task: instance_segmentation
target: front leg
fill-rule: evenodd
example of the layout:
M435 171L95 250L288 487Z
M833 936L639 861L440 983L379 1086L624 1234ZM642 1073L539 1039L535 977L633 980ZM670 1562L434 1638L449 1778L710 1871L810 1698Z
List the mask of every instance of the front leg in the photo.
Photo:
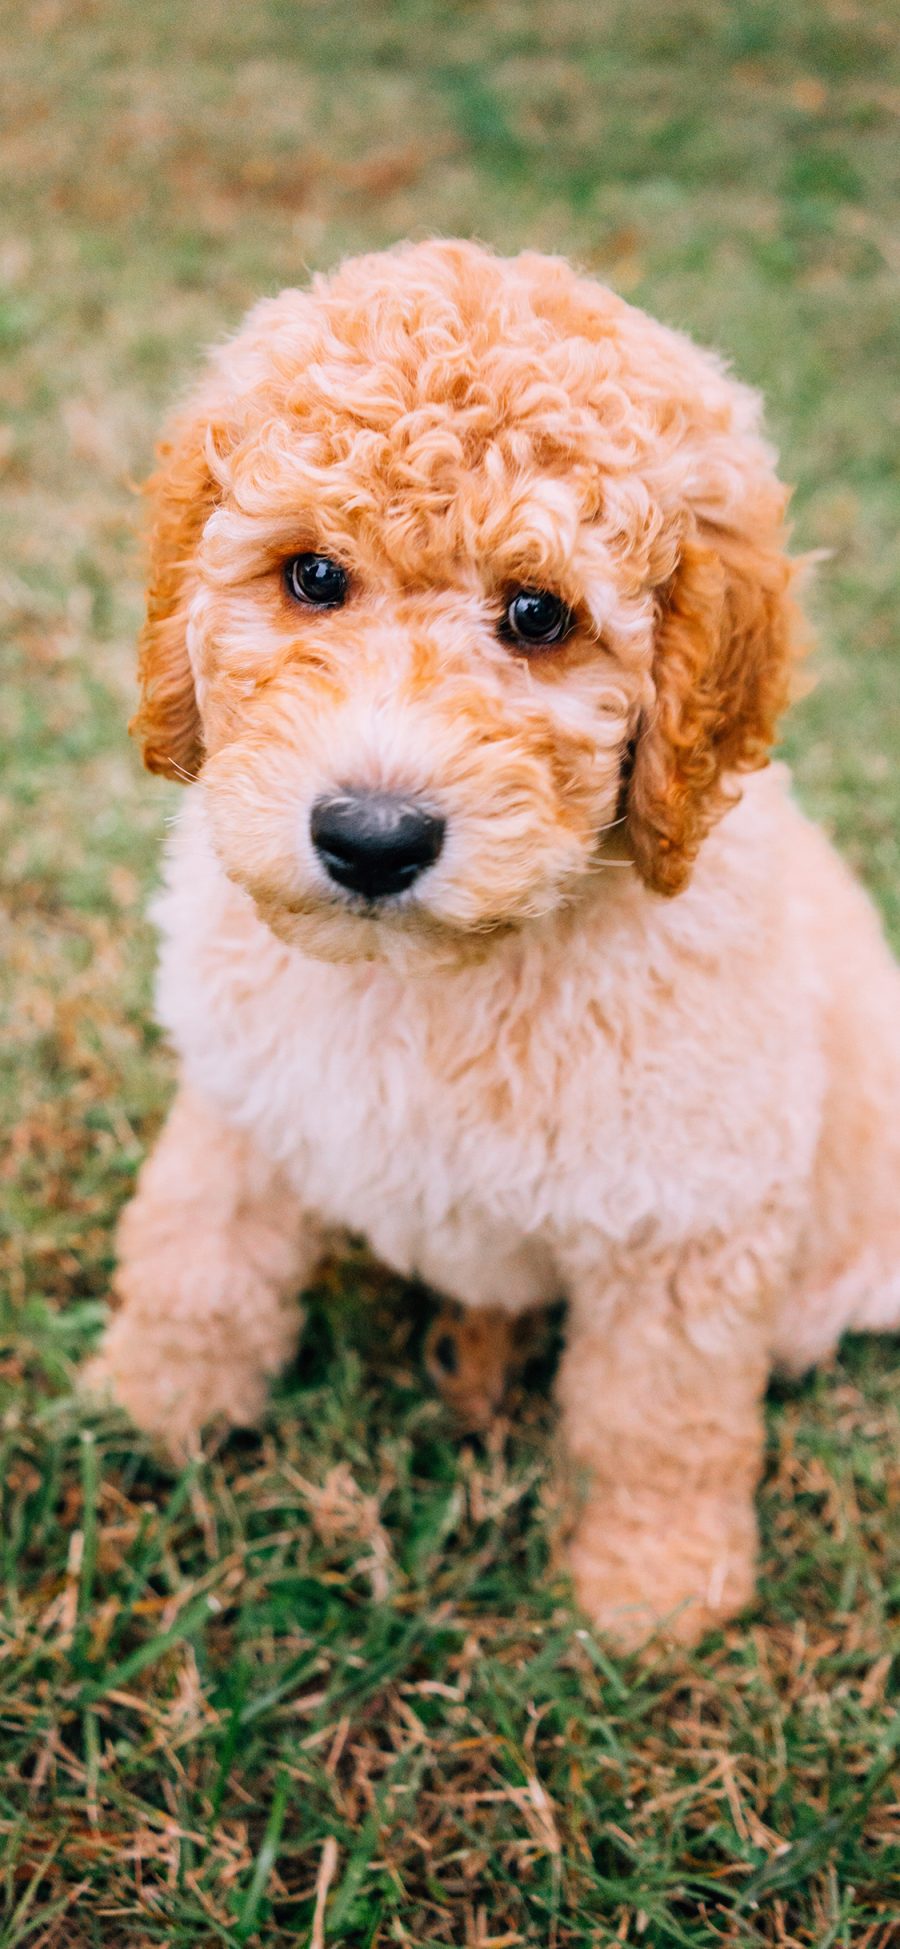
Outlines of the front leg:
M775 1269L782 1261L780 1231L762 1221L751 1237L688 1246L677 1255L618 1254L614 1268L576 1279L568 1338L558 1382L567 1452L586 1489L586 1500L569 1544L569 1559L580 1604L596 1624L626 1648L637 1648L657 1629L687 1645L742 1609L753 1596L757 1539L754 1499L763 1453L762 1399L769 1369L771 1297Z
M217 1422L232 1425L254 1422L263 1408L267 1382L292 1356L303 1320L296 1296L313 1272L320 1250L319 1239L281 1173L264 1158L246 1135L229 1127L207 1103L186 1088L178 1095L160 1139L141 1171L136 1192L121 1218L118 1236L119 1266L113 1287L118 1303L98 1355L85 1372L87 1388L113 1394L139 1426L160 1438L178 1458L194 1447L202 1427Z

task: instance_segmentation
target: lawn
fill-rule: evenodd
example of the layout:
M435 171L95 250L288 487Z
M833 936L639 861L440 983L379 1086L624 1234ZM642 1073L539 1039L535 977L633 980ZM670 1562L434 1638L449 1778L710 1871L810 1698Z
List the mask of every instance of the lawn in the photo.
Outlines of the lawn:
M3 601L0 1348L3 1508L0 1620L0 1949L460 1944L469 1949L620 1944L885 1949L900 1942L900 1780L893 1666L900 1592L900 1370L888 1341L850 1342L833 1368L771 1397L760 1596L753 1614L689 1656L668 1653L646 1668L615 1659L583 1629L550 1565L555 1521L547 1374L534 1374L486 1443L462 1445L420 1372L428 1300L360 1262L331 1272L313 1296L311 1332L259 1435L235 1439L177 1478L115 1417L86 1424L72 1380L105 1315L114 1218L166 1108L172 1068L151 1023L152 936L143 915L176 792L143 776L125 735L141 599L136 497L163 410L188 380L199 348L236 322L248 302L351 249L436 230L568 251L635 301L723 348L765 393L795 499L797 545L829 551L818 575L818 687L796 710L786 738L800 793L871 885L900 948L900 466L900 10L889 0L544 0L368 0L205 0L20 0L3 9L0 262L0 592Z

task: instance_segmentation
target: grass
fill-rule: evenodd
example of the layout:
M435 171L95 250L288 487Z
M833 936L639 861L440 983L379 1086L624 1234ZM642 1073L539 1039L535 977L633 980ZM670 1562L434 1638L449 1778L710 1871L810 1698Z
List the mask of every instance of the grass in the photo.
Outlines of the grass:
M84 1426L72 1374L104 1318L114 1217L163 1113L171 1074L150 1022L151 935L142 916L172 795L141 775L124 735L141 592L132 484L146 468L158 419L197 355L252 299L346 250L437 229L568 250L634 299L725 348L765 393L796 496L797 542L831 551L819 579L819 683L787 734L801 794L869 881L900 946L900 665L896 651L900 328L900 18L890 0L652 0L628 7L605 0L393 0L246 0L188 9L163 0L25 0L3 14L0 583L5 612L2 703L2 1300L3 1588L0 1630L0 1949L236 1945L646 1945L886 1949L900 1940L900 1838L895 1667L900 1551L900 1383L889 1343L851 1342L833 1368L770 1400L762 1581L756 1611L691 1657L670 1655L645 1670L611 1658L580 1626L552 1569L551 1412L538 1374L484 1447L459 1446L419 1371L426 1301L362 1264L331 1272L314 1297L312 1331L259 1436L237 1439L177 1480L115 1419Z

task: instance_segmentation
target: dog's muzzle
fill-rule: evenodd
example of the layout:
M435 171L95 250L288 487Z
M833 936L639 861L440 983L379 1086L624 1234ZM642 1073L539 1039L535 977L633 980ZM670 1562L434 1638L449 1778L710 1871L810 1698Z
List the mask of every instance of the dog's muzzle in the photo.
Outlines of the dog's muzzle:
M316 854L332 881L346 890L362 895L369 902L404 893L438 859L444 839L445 821L413 801L401 799L390 793L347 792L318 800L311 811L310 834Z

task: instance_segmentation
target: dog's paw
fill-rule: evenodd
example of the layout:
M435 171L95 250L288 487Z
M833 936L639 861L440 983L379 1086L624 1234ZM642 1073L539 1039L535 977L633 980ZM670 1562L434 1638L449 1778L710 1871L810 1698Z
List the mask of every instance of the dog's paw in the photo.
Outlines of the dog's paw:
M627 1551L624 1538L605 1536L601 1527L595 1521L578 1529L567 1545L566 1558L579 1606L596 1629L620 1650L631 1653L645 1651L653 1644L674 1644L689 1649L751 1604L755 1588L754 1553L750 1544L724 1548L704 1564L689 1549L681 1553L670 1535L649 1539L636 1530Z
M532 1360L548 1351L559 1306L553 1303L514 1315L499 1307L468 1308L446 1300L432 1322L424 1344L423 1356L427 1373L450 1411L465 1430L473 1432L485 1430L503 1405L508 1386Z
M487 1428L501 1407L509 1384L537 1350L545 1324L544 1314L511 1315L499 1307L468 1309L449 1302L443 1303L426 1336L424 1351L425 1369L450 1411L465 1430L476 1433Z
M99 1411L116 1405L114 1378L102 1350L83 1363L75 1376L76 1391L87 1409Z
M200 1451L203 1433L256 1424L265 1409L268 1376L258 1368L236 1359L232 1348L220 1359L207 1353L191 1356L161 1339L158 1343L145 1332L136 1338L133 1325L121 1316L113 1319L98 1353L83 1366L78 1387L89 1406L119 1406L142 1432L148 1435L167 1458L178 1465Z

